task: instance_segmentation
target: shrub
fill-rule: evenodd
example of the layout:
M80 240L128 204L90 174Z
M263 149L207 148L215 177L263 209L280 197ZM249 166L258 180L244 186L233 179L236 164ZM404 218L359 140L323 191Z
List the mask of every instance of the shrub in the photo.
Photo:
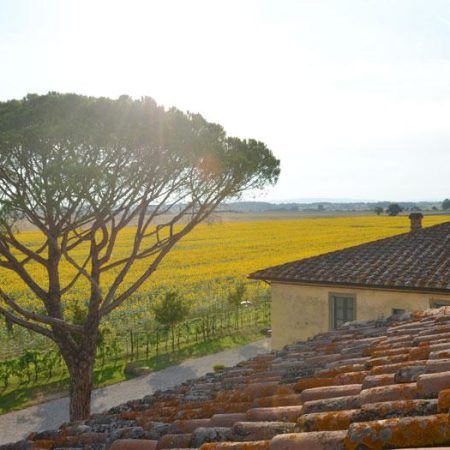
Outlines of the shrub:
M223 372L225 369L225 365L223 364L215 364L213 367L214 372L219 373L219 372Z

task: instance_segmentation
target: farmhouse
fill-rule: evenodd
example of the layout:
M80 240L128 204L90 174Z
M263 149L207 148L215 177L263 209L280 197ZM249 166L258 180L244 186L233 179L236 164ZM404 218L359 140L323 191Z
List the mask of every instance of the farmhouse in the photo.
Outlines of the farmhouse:
M270 282L272 291L272 347L278 350L285 345L306 339L318 333L333 330L350 321L382 319L396 314L450 305L450 222L422 229L422 213L410 214L411 228L408 233L272 267L252 273L249 278Z

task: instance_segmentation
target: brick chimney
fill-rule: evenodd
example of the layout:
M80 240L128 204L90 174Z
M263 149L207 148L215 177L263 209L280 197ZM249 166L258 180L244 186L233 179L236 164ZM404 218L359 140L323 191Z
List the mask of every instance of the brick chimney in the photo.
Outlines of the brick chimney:
M421 213L411 213L409 216L410 222L410 226L411 226L410 230L412 231L421 230L422 228L422 224L423 214Z

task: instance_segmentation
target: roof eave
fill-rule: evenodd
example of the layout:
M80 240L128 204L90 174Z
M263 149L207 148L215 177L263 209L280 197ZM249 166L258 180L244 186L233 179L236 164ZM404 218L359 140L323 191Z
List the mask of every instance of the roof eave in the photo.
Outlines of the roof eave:
M450 288L438 288L416 287L397 285L381 285L361 283L341 282L307 280L295 280L283 278L257 276L251 274L247 277L250 279L268 282L269 283L279 283L288 284L305 285L331 287L345 287L363 289L388 290L391 291L406 291L422 293L428 293L445 294L450 295Z

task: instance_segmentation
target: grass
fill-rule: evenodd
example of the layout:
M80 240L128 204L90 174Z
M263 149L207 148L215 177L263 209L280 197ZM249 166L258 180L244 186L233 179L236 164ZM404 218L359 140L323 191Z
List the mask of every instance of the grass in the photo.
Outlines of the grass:
M139 367L147 367L153 371L158 371L177 364L189 358L195 358L231 349L262 339L262 335L256 330L248 330L228 336L211 339L202 343L188 345L173 353L161 355L135 361ZM0 390L0 415L13 411L18 410L54 399L68 396L69 382L68 378L58 379L54 378L49 380L39 380L41 384L29 386L25 384L18 388ZM122 361L115 365L108 365L101 370L97 369L95 373L95 388L103 387L133 378L124 374L125 361Z

